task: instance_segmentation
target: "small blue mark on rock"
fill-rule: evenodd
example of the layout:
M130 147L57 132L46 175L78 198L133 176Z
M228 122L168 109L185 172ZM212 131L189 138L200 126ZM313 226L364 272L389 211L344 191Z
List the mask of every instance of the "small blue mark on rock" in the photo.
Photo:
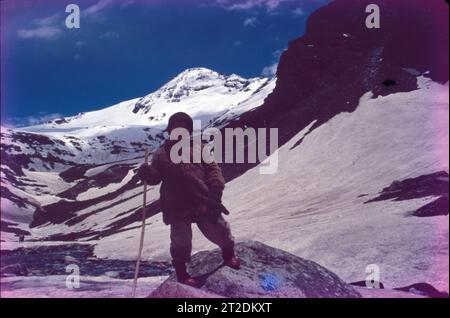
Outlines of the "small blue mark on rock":
M281 281L279 277L275 274L271 273L267 273L260 276L260 284L262 288L266 291L272 291L276 290L280 287L281 283Z

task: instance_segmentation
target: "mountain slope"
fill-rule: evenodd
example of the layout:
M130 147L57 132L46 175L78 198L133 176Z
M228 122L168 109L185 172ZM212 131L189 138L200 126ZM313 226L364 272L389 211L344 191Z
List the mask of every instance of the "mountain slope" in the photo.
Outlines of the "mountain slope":
M369 0L336 0L316 11L308 18L305 35L290 42L288 47L281 55L277 70L277 84L272 94L269 95L263 106L229 123L228 127L277 127L279 131L280 144L284 144L313 120L317 120L314 129L340 113L354 111L358 105L360 96L371 90L374 98L400 92L407 92L417 89L416 77L422 74L441 84L448 82L448 60L449 48L448 43L449 17L448 6L444 1L408 0L382 0L376 2L380 9L382 26L378 29L366 29L365 22L367 15L364 8L373 2Z
M214 121L219 118L221 123L261 105L266 97L273 89L275 81L264 78L245 79L237 75L224 76L206 68L194 68L186 70L156 91L146 96L119 103L110 107L69 117L57 119L41 125L16 129L2 128L1 137L2 167L1 171L2 185L2 230L11 233L22 231L29 231L28 224L38 225L48 222L62 222L83 213L83 208L121 195L138 186L138 180L133 175L133 170L142 159L144 146L151 152L159 146L164 138L162 131L166 126L170 115L179 111L187 112L203 126L215 126ZM126 210L117 209L117 214L129 212L130 207Z
M268 78L258 78L246 79L234 74L226 76L205 68L192 68L186 70L154 92L143 97L123 102L113 106L96 111L85 113L81 113L76 116L54 120L46 124L32 127L25 128L26 131L49 133L55 133L80 130L99 126L118 127L132 125L144 125L156 129L162 129L166 127L168 118L175 112L184 111L197 120L202 120L202 126L206 126L210 120L231 110L250 97L268 83Z
M440 85L424 78L418 78L419 89L412 92L398 93L372 99L370 92L363 96L355 112L341 114L311 132L314 122L279 149L279 171L272 175L261 175L257 166L228 183L224 195L224 203L232 214L227 218L238 241L255 239L314 261L335 272L347 282L365 281L367 264L376 264L381 268L381 280L387 288L403 286L419 282L427 282L439 289L448 291L448 215L422 218L411 215L413 211L437 198L432 196L401 201L383 201L366 203L394 181L444 170L448 177L448 85ZM112 235L98 242L94 251L98 257L133 259L139 234L138 219L134 229ZM168 259L169 230L158 215L149 219L143 255L148 260ZM195 227L194 236L194 250L200 250L213 247ZM150 199L156 194L151 189ZM436 119L443 120L436 126ZM402 115L392 116L392 112Z

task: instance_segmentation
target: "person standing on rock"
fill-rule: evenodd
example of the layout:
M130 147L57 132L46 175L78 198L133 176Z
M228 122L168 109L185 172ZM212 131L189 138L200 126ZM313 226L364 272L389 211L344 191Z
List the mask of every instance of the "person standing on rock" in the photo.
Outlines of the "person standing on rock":
M186 162L174 163L170 156L171 149L179 141L168 139L154 154L150 165L144 164L138 169L138 176L149 185L156 185L162 182L160 189L160 198L164 224L170 225L170 237L171 241L170 250L173 265L179 282L196 287L199 283L187 273L186 263L190 261L192 246L192 223L196 223L201 232L212 242L221 247L224 265L236 269L240 269L240 262L234 252L234 240L228 224L221 214L224 210L221 200L225 184L220 168L215 162L207 163L203 160L199 163ZM166 131L170 134L174 129L181 128L186 129L191 137L193 132L193 120L187 113L179 112L170 117ZM195 146L192 141L190 149L192 155Z

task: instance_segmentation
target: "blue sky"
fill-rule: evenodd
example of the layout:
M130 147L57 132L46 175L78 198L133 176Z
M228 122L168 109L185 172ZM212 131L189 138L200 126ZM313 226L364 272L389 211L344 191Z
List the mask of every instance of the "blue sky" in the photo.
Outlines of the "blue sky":
M108 106L121 101L145 95L153 91L187 68L200 66L209 68L224 74L235 73L245 77L270 76L275 69L280 52L287 47L289 41L303 35L307 17L320 6L326 4L329 0L213 0L209 1L115 0L39 0L35 1L13 0L3 0L1 4L1 103L2 125L17 126L36 124L62 115L67 116ZM70 2L79 5L81 12L80 29L69 29L65 27L65 8Z

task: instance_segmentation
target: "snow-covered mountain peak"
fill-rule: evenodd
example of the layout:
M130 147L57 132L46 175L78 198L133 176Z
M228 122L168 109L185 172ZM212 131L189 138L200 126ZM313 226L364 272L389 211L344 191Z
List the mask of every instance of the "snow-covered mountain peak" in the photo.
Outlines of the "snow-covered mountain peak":
M202 67L196 67L187 69L163 86L160 90L165 91L178 88L194 91L198 91L209 88L213 86L223 86L237 89L241 89L254 79L246 79L238 75L234 74L227 76L218 73L218 72Z
M179 111L187 112L196 119L200 119L206 125L233 109L233 114L240 113L238 105L244 102L253 108L260 105L264 99L273 89L274 85L270 85L267 78L253 78L247 79L235 74L223 75L215 71L201 67L187 69L155 91L147 95L116 104L109 107L90 112L80 113L74 116L58 118L41 125L21 128L21 130L40 133L63 133L78 134L81 129L84 136L89 133L97 136L99 127L122 128L132 125L139 125L159 129L164 128L170 115ZM265 89L262 95L258 93L264 87L269 87L271 90Z
M216 95L234 95L243 91L247 92L251 90L251 83L259 83L259 85L268 80L264 78L256 78L246 79L240 76L233 74L226 76L209 69L201 67L187 69L164 85L155 92L141 98L136 104L133 110L134 114L140 112L147 114L154 104L163 101L167 103L177 103L193 97Z
M266 97L275 88L275 82L264 78L245 79L235 74L225 76L205 68L191 68L183 72L156 91L144 97L124 101L102 109L78 114L74 116L59 118L45 124L2 131L2 148L9 157L15 158L21 154L27 154L27 160L17 170L23 168L38 171L60 171L77 164L98 164L106 161L132 159L141 154L144 146L152 150L159 145L162 140L161 131L167 126L168 118L174 113L182 111L187 113L197 120L201 120L202 127L223 125L230 120L261 105ZM14 158L8 162L15 163ZM141 102L142 108L137 107Z
M220 81L223 77L222 75L215 71L206 68L200 67L190 68L182 72L173 79L164 85L162 88L168 88L176 86L181 86L190 87L194 88L203 85L201 84L209 85L213 84L217 81Z

